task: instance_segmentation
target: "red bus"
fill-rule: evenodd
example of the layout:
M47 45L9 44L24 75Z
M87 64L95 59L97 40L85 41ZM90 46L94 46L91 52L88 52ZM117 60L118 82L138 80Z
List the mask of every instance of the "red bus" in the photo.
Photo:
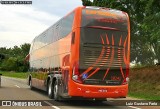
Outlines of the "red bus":
M48 92L48 96L55 100L59 100L63 98L81 98L92 99L92 98L96 99L117 98L126 97L128 90L128 83L129 79L128 76L129 72L130 56L130 26L128 14L124 12L117 10L108 8L98 7L78 7L61 19L34 39L31 45L29 56L30 69L31 73L29 75L28 79L28 83L31 89L34 87Z

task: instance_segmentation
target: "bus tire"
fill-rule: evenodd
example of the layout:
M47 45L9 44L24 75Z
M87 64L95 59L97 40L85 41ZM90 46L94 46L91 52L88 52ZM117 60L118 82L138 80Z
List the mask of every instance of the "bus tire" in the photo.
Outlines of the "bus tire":
M107 101L107 99L106 98L102 99L99 99L97 98L93 100L97 103L101 103L105 101Z
M48 95L48 97L51 99L55 98L54 97L53 89L52 80L49 80L48 87L48 91L47 89Z
M58 80L56 80L54 84L53 91L54 89L54 100L57 101L61 101L61 96L59 94L59 89Z

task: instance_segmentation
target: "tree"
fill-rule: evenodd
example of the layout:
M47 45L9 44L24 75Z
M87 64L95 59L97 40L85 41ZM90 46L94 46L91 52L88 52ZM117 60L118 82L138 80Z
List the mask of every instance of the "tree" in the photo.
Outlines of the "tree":
M28 55L30 48L30 44L24 43L26 44L24 44L20 46L23 57L27 57L25 56Z
M0 70L13 71L21 72L25 72L28 71L29 65L28 63L24 63L25 58L28 53L29 53L30 45L31 44L24 43L26 44L22 44L19 48L18 46L14 46L13 48L8 48L8 49L5 47L1 47L0 50L1 51L0 56Z
M93 3L89 0L82 0L83 5L86 6L91 6L92 4Z
M3 70L12 71L17 71L17 66L18 68L17 63L17 59L14 57L10 57L10 58L5 60L1 66L2 71Z
M150 47L153 51L155 57L158 61L159 63L160 61L160 1L158 0L149 0L148 3L145 8L145 13L146 15L144 19L143 27L145 30L147 34L150 34L147 36L151 36L149 37L148 38Z

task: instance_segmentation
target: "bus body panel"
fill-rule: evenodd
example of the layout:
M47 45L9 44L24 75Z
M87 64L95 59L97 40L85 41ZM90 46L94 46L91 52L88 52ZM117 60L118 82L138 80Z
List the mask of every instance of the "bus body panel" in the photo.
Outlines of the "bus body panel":
M37 63L36 62L34 63L33 64L37 64L37 69L34 70L38 70L31 73L33 82L32 86L33 85L35 87L46 91L47 84L47 80L49 73L53 73L52 77L54 74L54 72L59 70L62 76L62 80L65 85L64 88L68 84L68 80L65 79L68 79L69 72L70 66L70 56L71 52L70 48L71 44L70 45L71 39L71 32L69 35L58 42L53 43L49 45L48 45L47 49L42 49L38 51L34 55L37 61ZM51 53L51 55L49 54L50 55L45 54L45 52ZM56 66L56 68L52 67L55 66ZM59 49L62 48L64 49ZM32 64L32 62L30 63ZM46 51L47 50L49 51ZM31 56L32 58L32 55Z
M70 85L69 88L70 86L69 95L72 96L80 97L89 98L117 98L126 97L126 96L128 92L128 84L124 85L116 86L107 86L97 85L99 86L91 85L85 85L73 82L74 81L70 81Z

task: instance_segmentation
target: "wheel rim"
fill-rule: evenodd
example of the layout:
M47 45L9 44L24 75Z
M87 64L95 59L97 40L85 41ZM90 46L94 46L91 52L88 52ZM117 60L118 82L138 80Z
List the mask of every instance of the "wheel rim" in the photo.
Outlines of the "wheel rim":
M58 88L57 83L54 87L54 97L56 97L58 92L57 93Z
M51 83L49 83L48 94L51 95L52 90Z

